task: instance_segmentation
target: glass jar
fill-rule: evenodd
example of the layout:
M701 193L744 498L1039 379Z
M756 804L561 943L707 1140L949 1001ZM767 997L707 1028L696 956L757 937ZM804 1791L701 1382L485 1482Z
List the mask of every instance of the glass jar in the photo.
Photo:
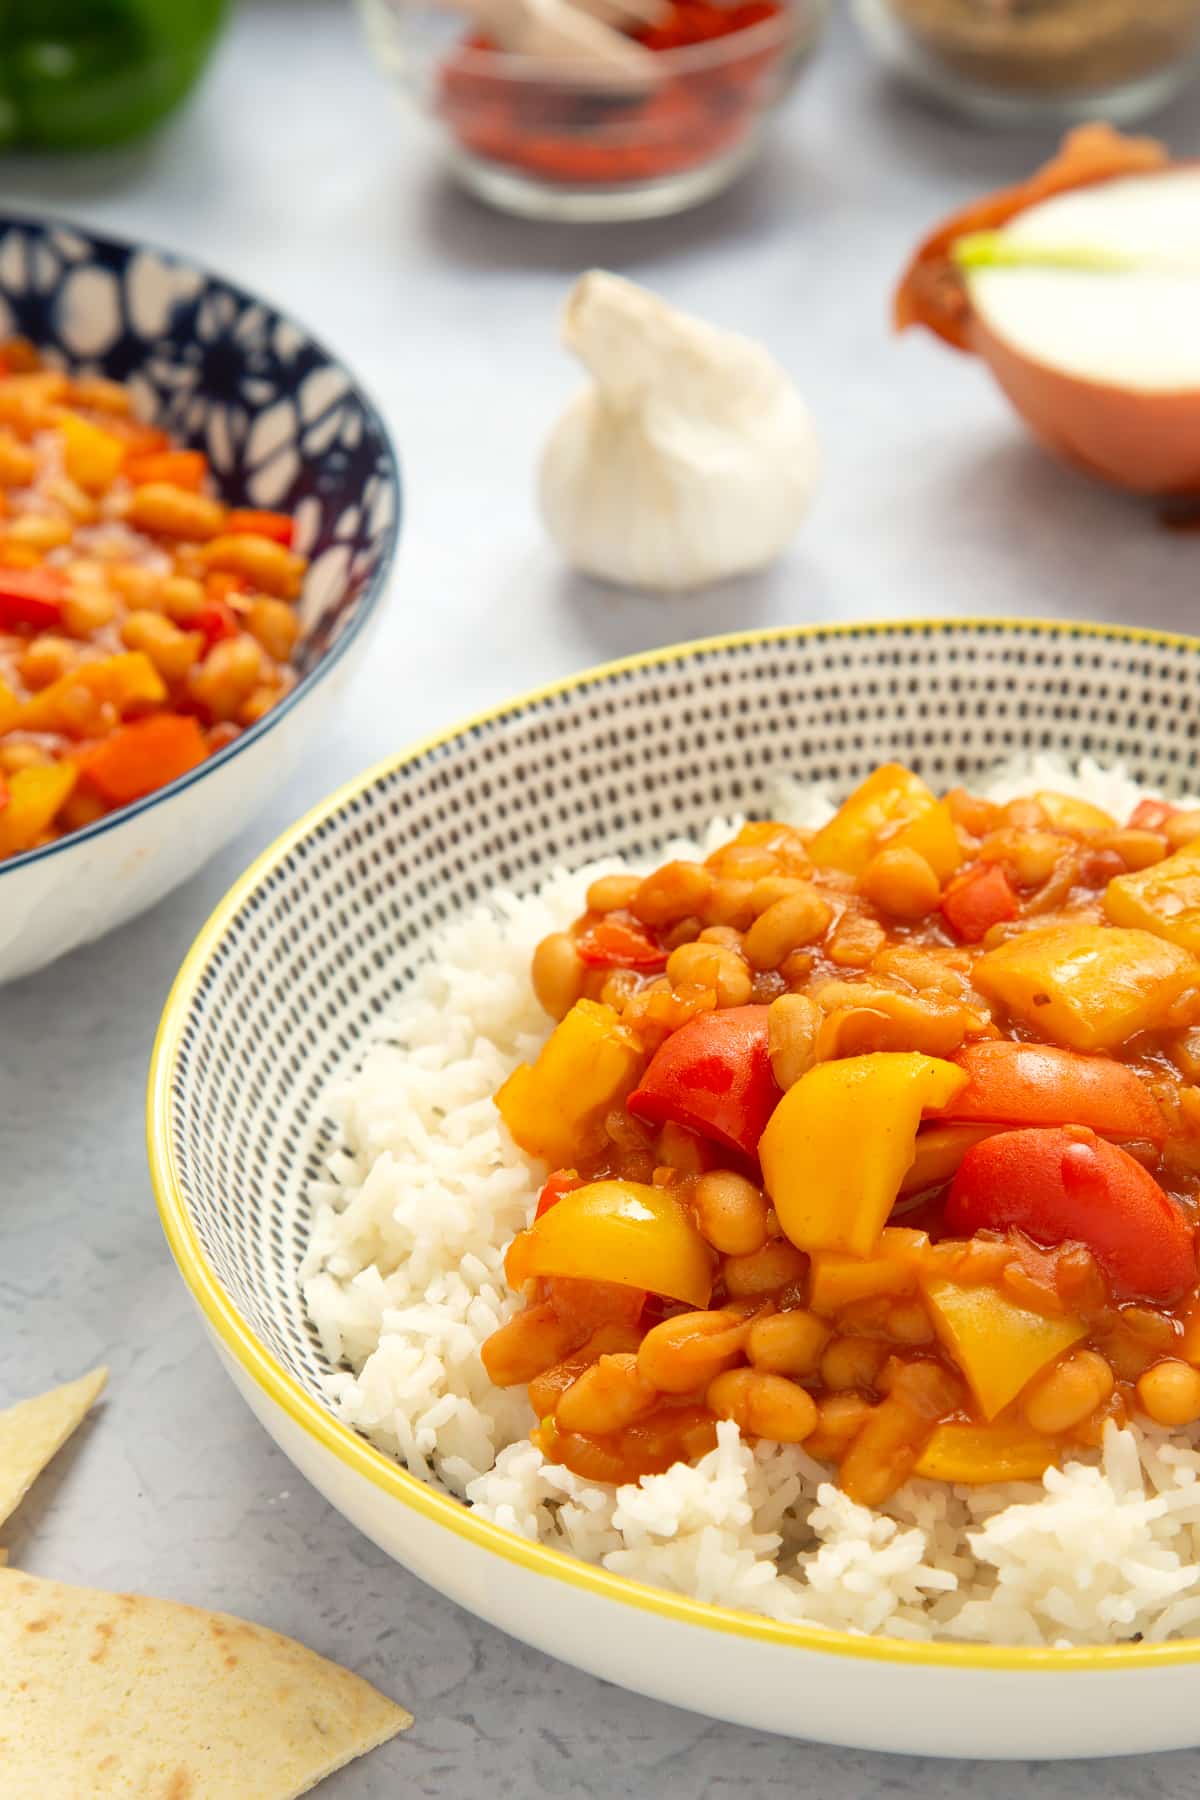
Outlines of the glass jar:
M853 0L862 31L897 72L918 88L970 115L998 123L1070 123L1100 117L1122 124L1143 116L1168 101L1200 68L1200 0Z

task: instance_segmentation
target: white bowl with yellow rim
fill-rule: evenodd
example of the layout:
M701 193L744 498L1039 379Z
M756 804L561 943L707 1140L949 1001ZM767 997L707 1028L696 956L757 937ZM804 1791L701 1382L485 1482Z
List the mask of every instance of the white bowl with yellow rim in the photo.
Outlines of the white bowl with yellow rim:
M274 1440L327 1499L388 1553L459 1604L523 1640L605 1678L663 1700L760 1729L874 1749L953 1756L1030 1758L1127 1754L1196 1744L1200 1639L1065 1649L906 1642L775 1622L653 1589L510 1533L412 1475L338 1420L326 1393L330 1369L304 1313L299 1282L313 1180L332 1141L321 1101L448 917L495 886L531 888L553 868L610 853L648 857L667 835L700 830L712 815L761 809L769 781L784 773L847 790L879 761L898 756L944 787L1020 750L1119 762L1149 789L1180 793L1200 786L1197 704L1200 640L1097 626L1015 621L940 621L781 630L688 645L596 670L519 700L404 752L341 789L283 836L227 894L189 953L166 1007L153 1059L148 1116L150 1159L162 1220L173 1252L231 1378Z

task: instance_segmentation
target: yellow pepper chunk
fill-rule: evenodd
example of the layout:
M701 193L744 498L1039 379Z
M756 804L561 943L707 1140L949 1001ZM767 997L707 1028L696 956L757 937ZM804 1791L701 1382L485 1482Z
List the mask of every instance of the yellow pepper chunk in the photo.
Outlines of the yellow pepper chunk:
M121 653L83 663L33 696L23 705L17 722L22 728L35 731L72 729L75 718L70 696L76 691L84 689L98 702L109 702L122 714L133 705L144 702L156 704L167 698L167 688L151 660L142 651Z
M1111 1051L1139 1032L1162 1025L1167 1011L1187 988L1200 980L1200 965L1182 949L1142 930L1080 923L1022 933L978 959L973 978L980 992L1032 1029L1040 1039L1082 1051Z
M12 688L2 679L0 679L0 735L2 735L14 725L21 710L21 704Z
M971 1485L1016 1480L1037 1480L1057 1458L1056 1442L1017 1422L1000 1421L985 1425L947 1423L936 1427L921 1453L914 1470L916 1477Z
M950 809L944 801L939 801L921 812L909 822L892 833L884 831L878 841L878 848L911 849L924 857L943 885L956 873L964 859L963 853Z
M896 763L882 764L857 788L809 844L809 857L818 867L835 867L858 876L885 839L890 843L900 843L899 831L938 805L933 794L918 776Z
M942 1279L925 1282L924 1293L931 1310L935 1329L966 1378L986 1419L991 1421L1039 1371L1087 1333L1085 1322L1073 1316L1050 1317L1017 1305L993 1285L963 1286Z
M495 1102L511 1134L521 1148L557 1167L571 1162L591 1147L600 1148L604 1115L632 1089L645 1060L637 1043L612 1007L589 1000L579 1000L552 1031L534 1063L519 1066L498 1091Z
M905 1174L901 1189L903 1195L916 1194L948 1182L956 1172L966 1152L976 1144L1004 1129L1002 1125L963 1123L925 1125L917 1137L913 1160Z
M1200 956L1200 838L1154 865L1113 878L1106 889L1104 904L1107 915L1117 925L1142 929Z
M789 1089L777 1106L759 1143L759 1154L766 1186L785 1235L805 1251L834 1250L865 1258L873 1253L912 1160L922 1110L946 1105L967 1081L964 1072L948 1062L911 1052L879 1052L817 1064Z
M79 415L68 411L62 414L58 422L64 441L64 464L67 475L80 486L89 491L99 491L107 488L119 472L124 461L126 446L120 439Z
M529 1228L514 1239L507 1253L505 1267L508 1283L516 1288L535 1277L566 1277L609 1282L652 1292L702 1309L707 1306L712 1288L714 1257L685 1208L667 1189L630 1181L608 1180L589 1184L568 1193Z
M77 779L77 771L74 763L64 761L34 766L20 771L7 778L8 803L0 807L0 856L14 855L32 848L52 823L59 810L71 794Z
M890 1226L882 1231L874 1256L866 1258L825 1250L814 1251L810 1259L808 1305L813 1312L828 1316L859 1300L909 1291L916 1286L919 1256L928 1246L928 1234Z
M1052 791L1039 791L1034 796L1035 801L1040 805L1051 825L1071 833L1087 834L1115 830L1118 822L1109 814L1089 802Z

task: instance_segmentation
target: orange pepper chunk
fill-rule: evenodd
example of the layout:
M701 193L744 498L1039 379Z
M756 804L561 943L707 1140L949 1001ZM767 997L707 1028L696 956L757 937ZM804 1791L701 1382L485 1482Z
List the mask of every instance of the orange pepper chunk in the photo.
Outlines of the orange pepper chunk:
M193 717L162 713L122 726L77 759L80 774L111 806L123 805L152 792L184 774L207 758L208 747L200 726Z
M225 525L226 533L263 536L290 548L294 537L294 521L289 515L274 511L250 509L234 509L229 513Z
M200 491L208 475L208 463L204 453L194 450L127 451L123 471L134 487L150 484L166 483L191 491Z

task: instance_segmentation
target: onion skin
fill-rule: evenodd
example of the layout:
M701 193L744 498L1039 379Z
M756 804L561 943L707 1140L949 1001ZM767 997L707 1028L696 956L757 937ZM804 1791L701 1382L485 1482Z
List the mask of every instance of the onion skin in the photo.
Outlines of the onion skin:
M982 358L1008 399L1043 447L1086 472L1122 489L1153 496L1200 494L1200 390L1145 392L1075 376L1039 362L1006 342L972 307L967 281L951 256L951 245L969 231L994 229L1055 194L1134 174L1160 172L1173 166L1163 146L1150 139L1128 138L1099 123L1070 132L1057 156L1027 182L990 195L948 218L923 241L906 269L894 298L894 324L899 331L920 324L957 350Z
M1090 474L1126 490L1153 496L1186 495L1200 493L1200 389L1173 393L1138 391L1094 382L1053 369L1013 349L972 311L968 320L968 346L986 362L1001 389L1037 439L1052 452Z

